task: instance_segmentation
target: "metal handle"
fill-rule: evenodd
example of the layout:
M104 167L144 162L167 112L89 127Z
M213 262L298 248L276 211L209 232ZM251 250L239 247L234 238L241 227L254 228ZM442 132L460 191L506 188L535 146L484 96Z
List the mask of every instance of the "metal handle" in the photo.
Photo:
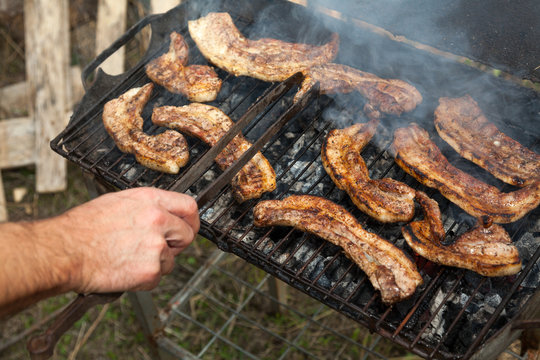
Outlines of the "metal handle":
M531 319L527 320L516 320L512 325L512 330L519 329L539 329L540 327L540 319Z
M34 337L29 340L27 344L27 348L30 354L32 360L38 360L49 359L53 354L55 346L60 337L80 319L87 310L96 305L111 302L119 298L123 293L104 293L102 294L92 293L87 295L79 294L75 300L64 309L49 328L42 334Z
M89 77L97 68L101 64L121 47L123 46L130 40L143 28L162 15L157 14L155 15L151 15L143 18L130 28L120 37L115 41L106 49L102 52L87 65L82 71L81 78L85 91L88 91L90 85L88 81Z

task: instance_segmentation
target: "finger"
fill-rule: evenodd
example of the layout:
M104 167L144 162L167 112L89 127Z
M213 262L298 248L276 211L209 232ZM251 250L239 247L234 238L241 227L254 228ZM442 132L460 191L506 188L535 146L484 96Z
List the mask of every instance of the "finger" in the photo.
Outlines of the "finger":
M161 266L161 274L163 275L171 273L174 268L175 262L174 257L175 257L174 253L174 249L168 247L164 249L162 253L160 262Z
M167 214L167 221L165 226L164 226L162 234L167 243L168 246L175 249L175 255L179 254L182 251L188 246L189 246L194 239L196 234L192 228L187 222L182 219L170 214Z
M200 227L198 208L194 198L188 195L159 189L155 189L159 204L172 214L184 219L192 228L195 233L197 233Z
M186 246L186 242L185 242L178 240L167 240L167 244L173 253L174 257L178 255L185 250L186 247L190 245L188 243Z

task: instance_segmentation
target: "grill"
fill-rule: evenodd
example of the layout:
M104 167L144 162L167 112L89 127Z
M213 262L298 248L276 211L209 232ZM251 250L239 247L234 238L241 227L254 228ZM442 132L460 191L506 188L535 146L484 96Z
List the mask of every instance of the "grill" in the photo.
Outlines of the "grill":
M235 254L368 328L426 358L468 358L483 351L490 351L490 345L520 324L518 320L529 317L539 302L540 258L538 208L519 221L504 226L519 249L524 266L521 272L511 277L487 278L465 270L440 266L417 257L402 239L400 225L382 225L357 210L344 192L337 189L323 169L320 158L321 144L329 130L365 120L362 115L364 100L355 94L334 97L320 96L310 101L266 143L262 151L276 171L278 188L261 199L280 199L292 194L308 194L322 196L342 205L354 215L366 229L392 242L416 262L425 282L411 298L389 307L384 305L364 274L337 247L318 238L289 228L254 228L252 210L257 201L236 204L227 186L200 210L201 234L216 243L221 250ZM335 61L388 78L399 78L416 85L425 99L416 110L398 118L390 116L384 118L375 137L362 153L373 178L390 177L425 192L439 203L448 238L453 239L473 226L474 219L431 189L423 187L396 165L388 151L394 128L415 121L429 131L437 144L453 164L481 179L506 191L513 189L462 159L437 137L433 124L433 112L441 96L457 97L469 93L486 111L486 116L504 132L536 152L540 149L539 130L529 124L540 121L540 99L534 91L439 54L419 50L409 42L395 41L379 31L366 31L363 21L322 15L291 3L260 0L256 2L187 2L163 15L147 17L137 24L85 69L82 79L87 91L65 130L51 142L53 150L78 165L109 189L148 186L170 189L183 181L183 175L196 166L209 147L188 136L191 160L179 175L162 174L145 168L135 162L133 156L121 153L103 127L101 117L103 105L129 89L150 82L144 71L145 64L168 49L168 36L172 30L185 36L190 48L190 65L207 63L189 36L186 20L197 18L208 11L228 11L241 32L251 38L262 36L297 42L324 43L331 31L339 31L341 38L340 53ZM221 92L213 103L236 121L255 103L278 85L244 77L235 77L217 68L218 75L224 80ZM132 69L119 76L109 76L97 68L107 57L130 40L147 25L151 25L152 36L148 51ZM246 138L253 142L262 136L266 129L289 110L297 87L293 87L284 96L265 107L243 131ZM164 130L151 124L149 120L153 107L164 105L186 105L188 101L157 86L142 115L145 120L144 129L148 134L156 134ZM197 195L215 181L221 171L213 164L197 180L189 184L188 194Z

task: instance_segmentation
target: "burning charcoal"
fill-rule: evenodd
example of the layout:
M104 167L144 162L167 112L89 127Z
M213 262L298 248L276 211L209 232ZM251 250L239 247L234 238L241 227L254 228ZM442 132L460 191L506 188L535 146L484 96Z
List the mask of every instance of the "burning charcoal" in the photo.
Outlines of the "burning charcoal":
M358 278L358 281L363 281L358 290L354 289L356 290L354 294L350 300L350 302L363 305L367 304L370 301L374 294L374 290L371 284L365 279L365 275L363 276Z
M351 295L353 291L356 287L356 281L350 272L349 272L338 284L334 290L334 293L346 299L347 298ZM338 278L341 278L341 273L340 275Z
M465 273L464 280L467 285L468 283L467 288L470 289L476 289L481 283L485 277L476 273L472 271L466 271ZM489 278L487 282L485 283L489 282ZM484 284L484 289L486 285Z
M533 289L537 289L540 283L540 264L536 263L528 274L523 281L521 285L523 287Z
M267 238L263 242L258 245L257 249L261 251L266 255L267 255L273 250L275 246L271 240ZM274 256L275 259L278 256Z
M486 304L494 308L496 308L500 303L502 299L500 295L496 293L493 293L486 295L485 300Z

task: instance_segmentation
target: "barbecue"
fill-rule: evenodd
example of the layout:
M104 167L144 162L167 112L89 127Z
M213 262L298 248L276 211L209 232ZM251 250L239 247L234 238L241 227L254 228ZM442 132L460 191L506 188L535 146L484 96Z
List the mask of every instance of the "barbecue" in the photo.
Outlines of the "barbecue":
M170 36L170 44L168 52L153 60L146 67L146 72L149 78L154 82L165 87L168 91L185 95L190 101L197 102L206 102L215 100L221 88L221 81L211 66L203 65L187 65L189 57L189 50L182 36L176 32L172 32Z
M337 55L339 40L338 34L332 34L329 42L321 46L314 46L306 44L292 43L266 38L255 40L246 39L239 31L228 13L211 13L203 17L189 22L189 32L200 50L210 62L234 75L245 75L268 81L283 81L297 72L302 71L314 65L318 65L331 61Z
M148 168L173 174L178 173L180 168L188 162L189 156L186 139L181 135L173 131L167 131L154 136L150 136L143 132L143 119L140 115L151 94L154 85L150 83L138 88L134 88L105 104L103 111L103 121L105 129L111 136L121 151L134 154L137 161Z
M296 228L319 236L330 242L343 248L348 256L367 274L374 287L381 292L382 301L391 304L410 297L423 281L414 264L396 247L375 234L365 231L352 215L340 206L320 197L305 195L294 195L282 200L269 200L258 203L254 209L254 222L256 226L292 226Z
M473 162L506 183L518 186L525 186L540 181L540 156L520 144L499 131L496 126L488 121L475 101L469 95L461 98L441 98L435 113L435 124L438 134L450 145L465 158Z
M152 122L157 125L172 128L199 139L211 146L215 145L234 124L227 115L217 108L209 105L193 103L182 107L163 106L155 108L152 115ZM273 191L276 187L275 172L266 158L259 151L238 173L232 181L232 186L235 199L240 203L250 199L259 198L263 193ZM242 135L237 135L231 142L215 159L220 168L224 170L234 163L251 145Z
M331 130L370 120L362 116L367 100L357 93L306 97L295 105L294 98L301 85L301 78L287 90L280 82L297 70L263 81L250 77L232 75L211 59L222 82L221 90L211 105L220 109L237 124L243 119L250 120L241 133L247 141L257 144L259 139L265 140L261 152L275 170L276 190L261 195L261 200L278 201L300 194L322 197L343 208L368 232L388 241L416 266L423 281L408 298L388 306L367 275L335 245L315 235L288 228L254 226L253 210L259 200L237 203L229 185L213 195L200 210L202 234L216 243L222 250L233 253L378 333L422 356L433 358L463 358L500 351L516 334L512 330L520 319L528 317L538 304L540 281L537 202L502 226L520 253L523 268L514 276L489 278L464 269L436 265L428 267L405 242L401 233L402 224L382 224L358 210L347 194L337 187L325 171L320 158L321 145ZM103 126L101 117L104 104L129 90L149 83L144 68L149 62L168 51L170 33L174 31L184 36L196 64L207 64L200 45L193 37L188 21L197 20L211 12L227 12L239 32L250 39L279 37L280 42L309 44L310 48L333 47L337 42L334 33L339 33L339 52L324 59L365 71L385 79L399 79L418 89L424 100L415 108L398 116L389 113L382 116L376 133L361 153L372 179L390 178L424 192L439 204L446 241L454 240L475 227L477 220L433 190L420 184L397 165L390 150L395 130L416 122L425 129L450 162L476 178L505 191L516 192L476 166L468 163L436 137L432 116L440 97L470 95L480 103L490 105L485 114L503 132L533 151L539 152L538 132L516 121L522 116L538 122L540 102L536 93L502 79L493 79L473 68L358 29L349 23L330 17L319 18L303 7L283 2L261 2L215 2L201 11L200 2L188 2L161 17L149 17L129 30L113 47L118 48L147 24L152 24L152 39L149 49L139 64L120 76L113 78L98 70L92 85L88 78L112 50L107 51L88 66L83 75L87 92L67 127L51 144L54 150L93 175L96 180L110 189L149 186L181 190L196 196L219 181L222 170L214 163L203 169L198 162L213 149L195 137L186 136L191 159L176 175L155 171L137 163L133 155L121 152ZM150 122L153 109L162 106L182 106L190 104L185 97L156 86L141 115L144 120L143 131L150 136L161 134L165 129ZM267 7L286 16L258 28L262 18L256 17ZM312 25L307 33L300 32L297 23ZM257 110L252 119L242 116ZM371 43L368 50L359 39ZM197 171L201 176L187 175ZM476 79L465 84L463 79ZM449 78L450 71L457 75Z
M426 130L421 128L418 124L414 123L409 126L396 130L392 149L395 153L397 163L409 174L425 185L436 188L446 197L471 215L483 219L487 222L508 223L517 221L540 204L540 182L535 182L528 186L512 192L504 193L497 188L486 183L451 165L436 145L430 138Z
M416 198L423 208L424 220L411 222L402 228L403 236L412 249L425 258L440 264L469 269L485 276L500 276L513 275L520 271L522 266L517 248L513 244L505 229L495 223L485 227L482 223L477 225L463 234L452 245L443 245L445 234L437 202L429 198L425 193L417 191Z
M382 222L389 222L410 221L414 215L414 200L415 193L413 189L402 183L388 178L373 180L369 178L369 173L364 161L361 156L362 149L367 145L378 127L378 120L372 120L365 124L357 124L341 130L336 129L331 131L322 146L321 157L323 166L338 188L346 191L355 205L365 213Z
M422 96L414 86L404 81L397 79L382 79L373 74L361 71L346 65L330 63L313 66L304 71L306 77L300 90L296 96L299 97L318 81L321 94L344 93L348 93L354 91L358 91L367 101L364 110L369 117L381 117L381 113L398 115L414 110L418 104L422 102Z

